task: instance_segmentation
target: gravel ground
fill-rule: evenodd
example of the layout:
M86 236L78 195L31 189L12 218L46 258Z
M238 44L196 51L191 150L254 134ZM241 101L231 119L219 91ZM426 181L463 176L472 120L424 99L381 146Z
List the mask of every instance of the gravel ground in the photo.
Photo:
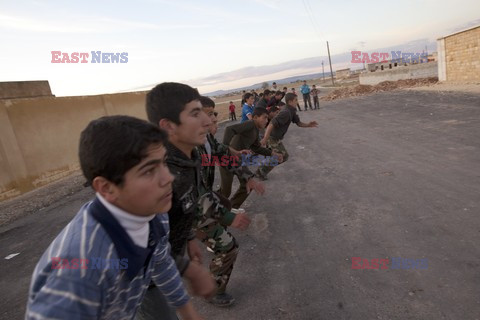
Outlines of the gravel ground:
M69 195L76 193L84 188L85 179L79 170L78 171L69 176L37 189L12 199L0 202L0 227L21 218L41 210Z

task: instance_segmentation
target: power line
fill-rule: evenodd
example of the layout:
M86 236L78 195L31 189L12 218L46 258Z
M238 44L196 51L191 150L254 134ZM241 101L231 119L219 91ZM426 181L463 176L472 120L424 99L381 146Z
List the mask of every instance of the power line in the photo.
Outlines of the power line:
M314 30L320 38L325 40L321 31L317 26L315 23L314 19L308 7L307 6L306 0L302 0L302 2L303 4L309 20Z
M312 19L314 23L317 27L323 39L323 40L327 41L326 40L321 30L323 30L322 29L315 18L315 15L310 3L309 0L305 0L306 3L309 9Z

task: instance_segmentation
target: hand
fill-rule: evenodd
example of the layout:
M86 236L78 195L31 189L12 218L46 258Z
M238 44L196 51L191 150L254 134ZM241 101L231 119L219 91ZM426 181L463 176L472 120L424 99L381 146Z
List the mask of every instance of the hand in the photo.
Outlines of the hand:
M203 259L202 258L202 253L200 248L196 240L197 239L193 239L187 242L187 252L189 257L191 261L194 261L200 264L202 264Z
M238 150L239 154L252 154L252 151L248 149L244 149L239 151Z
M260 142L260 143L262 147L266 147L267 144L267 140L263 138L262 138Z
M252 189L253 191L254 189L257 194L263 195L265 191L265 187L263 183L254 178L250 178L247 182L246 186L247 190L247 193L250 193Z
M318 125L319 124L315 121L311 121L310 123L309 121L308 127L317 127Z
M231 225L231 227L236 228L242 230L242 231L247 229L251 221L249 217L244 213L237 213Z
M278 158L278 163L282 163L283 161L283 154L275 152L272 152L272 156L274 156Z
M188 266L184 273L185 278L189 281L191 291L193 295L200 296L209 299L215 295L217 290L216 283L211 274L206 268L194 261L190 261Z

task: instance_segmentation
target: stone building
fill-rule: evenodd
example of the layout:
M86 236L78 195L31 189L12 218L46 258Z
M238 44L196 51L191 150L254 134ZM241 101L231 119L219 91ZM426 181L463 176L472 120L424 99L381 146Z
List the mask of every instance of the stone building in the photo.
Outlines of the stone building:
M440 81L465 82L480 82L480 25L464 30L437 39L438 63L438 75Z

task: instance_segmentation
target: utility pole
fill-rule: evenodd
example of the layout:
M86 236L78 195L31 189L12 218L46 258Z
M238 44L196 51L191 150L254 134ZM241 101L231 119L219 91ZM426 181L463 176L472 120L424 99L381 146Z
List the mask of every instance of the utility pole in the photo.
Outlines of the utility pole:
M322 59L322 72L323 82L325 82L324 66L324 62Z
M332 83L332 85L335 85L333 75L331 60L329 48L329 44L327 40L327 48L329 59L330 68Z

